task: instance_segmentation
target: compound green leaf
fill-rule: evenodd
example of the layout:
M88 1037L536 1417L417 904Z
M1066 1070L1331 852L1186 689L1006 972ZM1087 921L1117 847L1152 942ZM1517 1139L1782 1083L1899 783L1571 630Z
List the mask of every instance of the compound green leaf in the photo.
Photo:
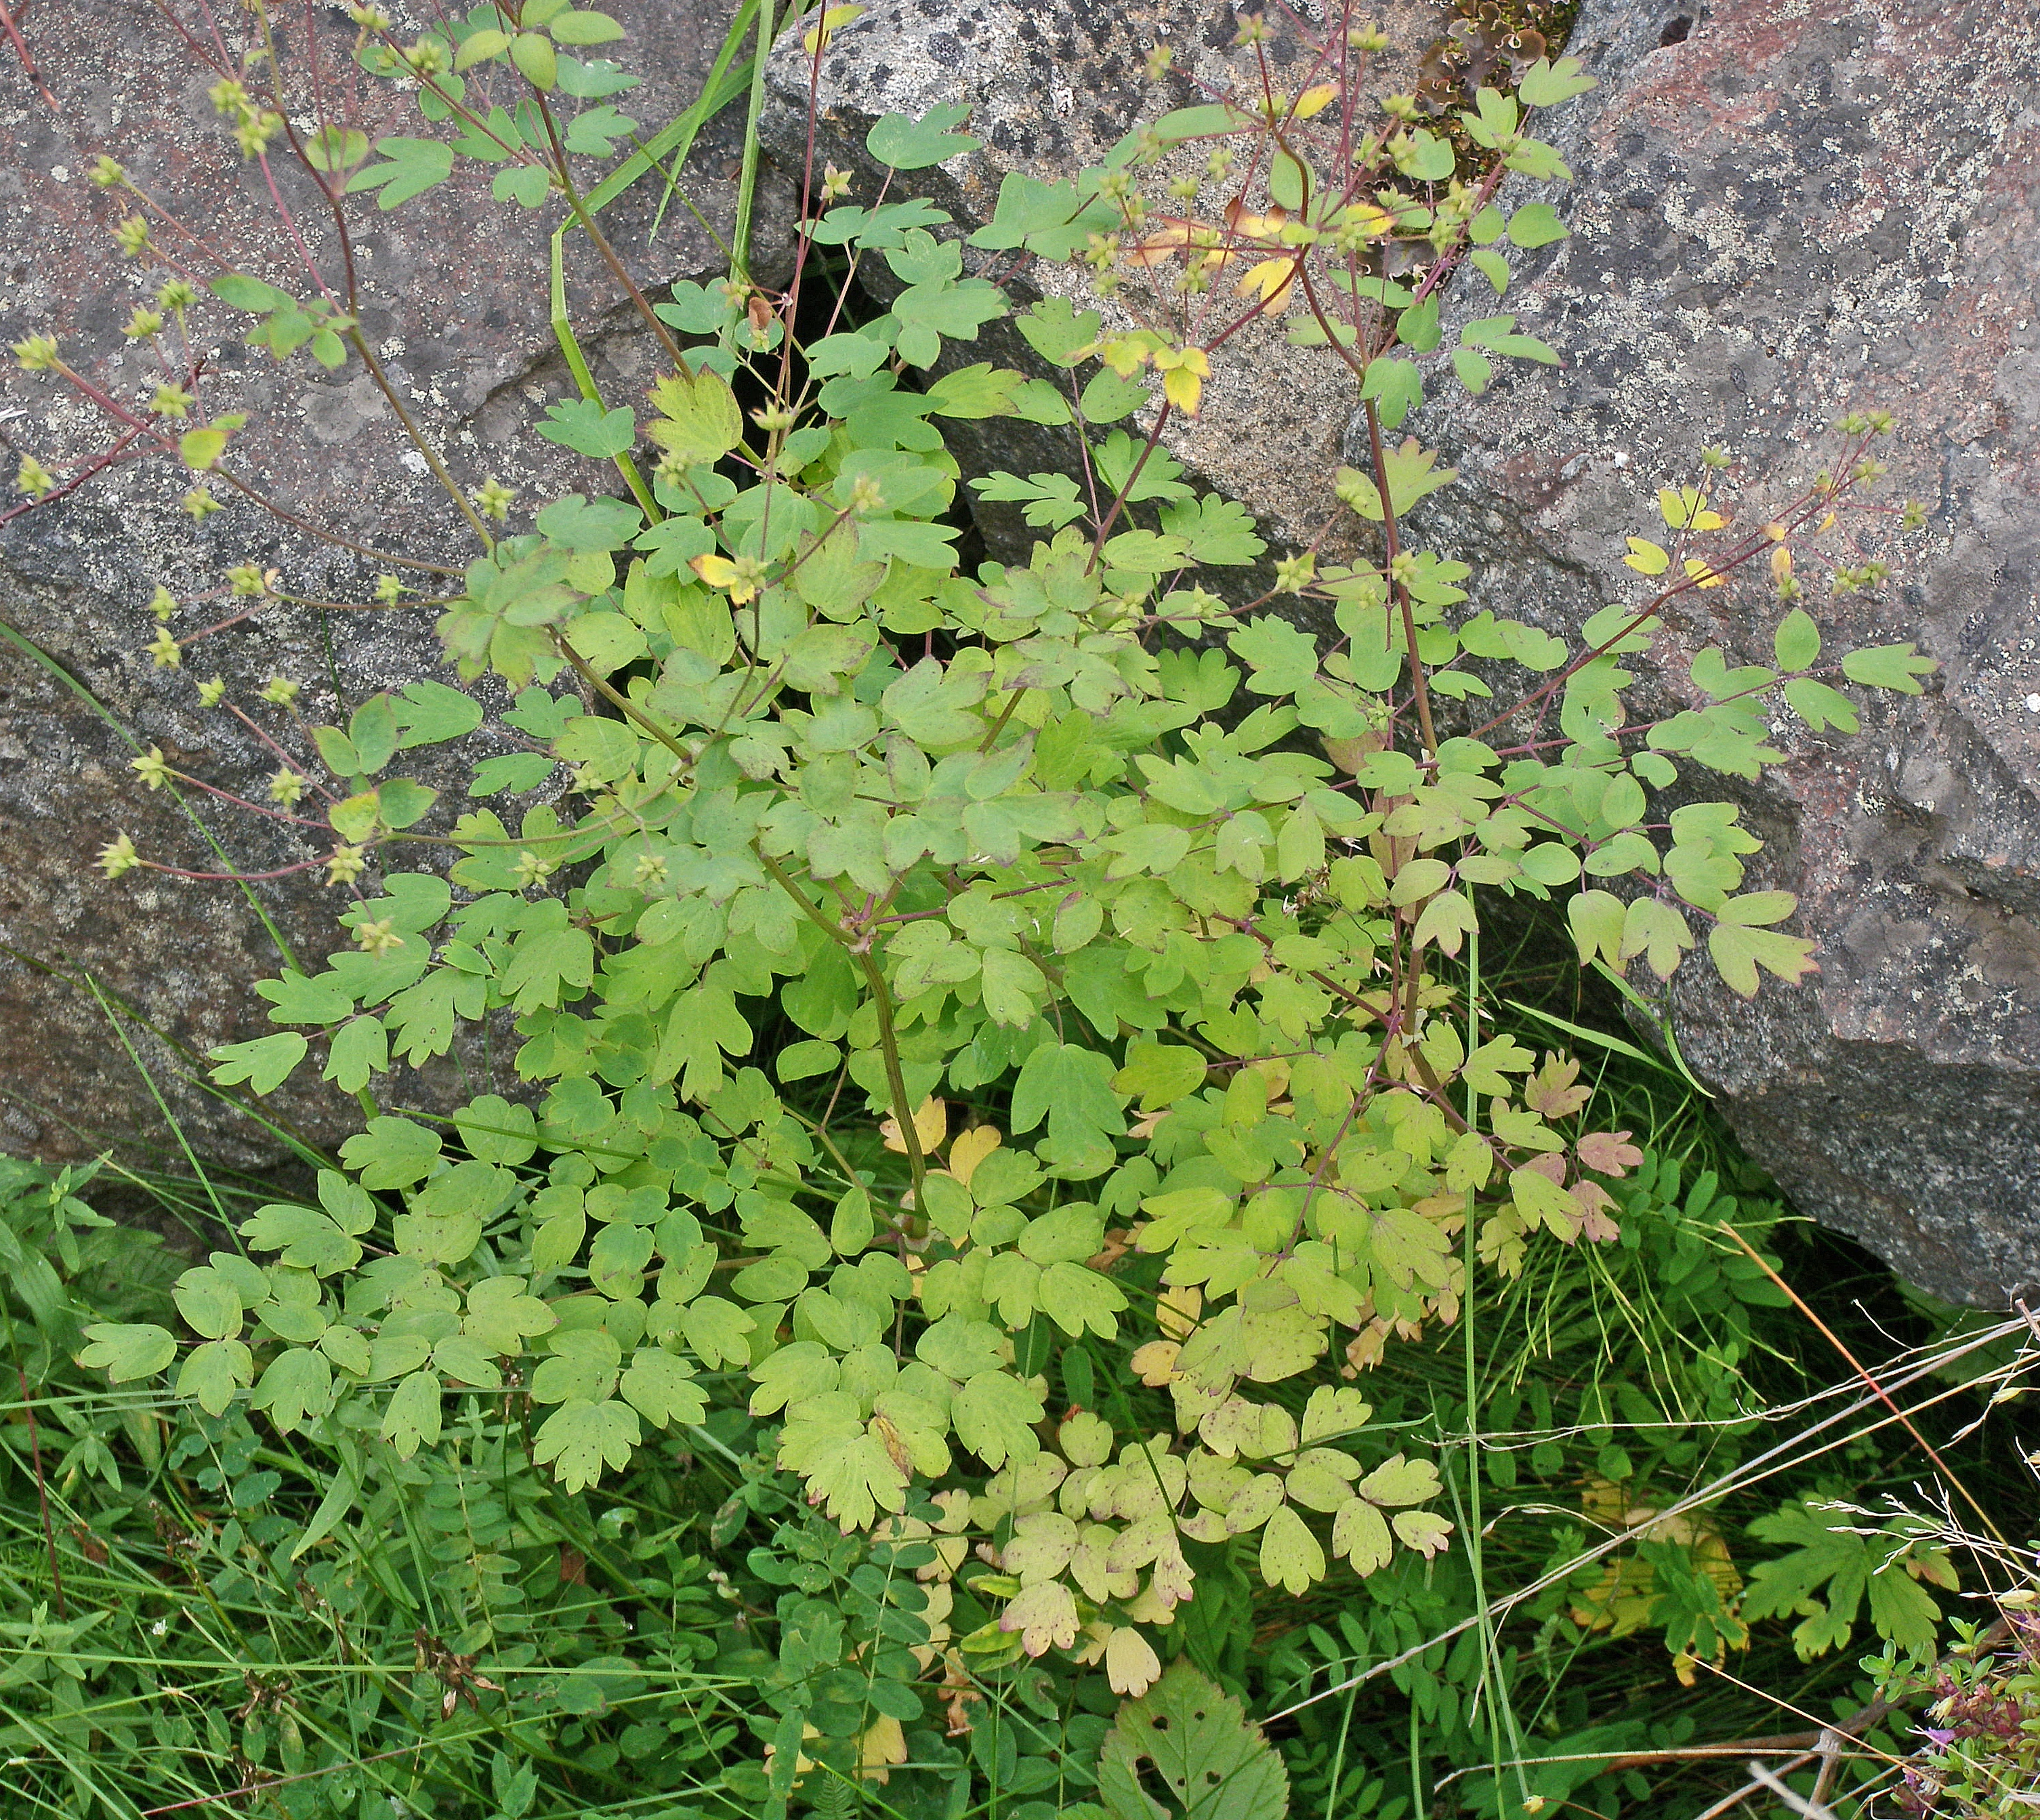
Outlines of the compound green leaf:
M1040 1449L1033 1425L1041 1419L1044 1411L1040 1399L1029 1387L1009 1372L999 1369L978 1373L961 1387L952 1400L951 1418L957 1438L995 1470L1010 1457L1028 1458Z
M83 1331L89 1343L79 1356L79 1364L89 1369L105 1369L111 1382L119 1383L153 1376L163 1370L176 1357L176 1339L168 1330L152 1323L101 1323L87 1326Z
M1259 1567L1264 1582L1269 1586L1281 1585L1293 1596L1301 1596L1326 1573L1326 1560L1323 1548L1302 1517L1286 1504L1275 1510L1263 1529L1259 1554Z
M542 1426L534 1437L533 1457L539 1465L553 1464L556 1477L569 1494L579 1494L596 1482L605 1466L618 1470L627 1464L641 1437L638 1418L634 1409L613 1399L599 1402L576 1399L563 1403Z

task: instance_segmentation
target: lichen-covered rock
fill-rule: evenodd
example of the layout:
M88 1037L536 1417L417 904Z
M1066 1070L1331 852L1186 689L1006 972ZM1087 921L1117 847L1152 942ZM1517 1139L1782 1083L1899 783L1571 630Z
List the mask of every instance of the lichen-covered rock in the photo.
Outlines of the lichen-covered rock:
M798 173L807 155L810 81L815 88L815 169L832 163L857 177L853 200L873 200L882 173L864 147L871 124L889 112L918 118L937 105L967 104L981 150L892 179L892 190L928 195L969 231L988 222L1009 172L1053 182L1100 162L1128 131L1170 109L1207 100L1214 90L1257 92L1256 55L1265 55L1273 82L1295 88L1313 62L1277 7L1265 10L1270 40L1257 52L1235 45L1242 11L1212 0L880 0L835 34L816 67L794 32L782 40L768 67L768 103L760 138L784 168ZM1259 320L1246 325L1213 367L1200 417L1174 417L1165 441L1190 480L1245 504L1272 543L1299 548L1330 532L1319 548L1327 559L1352 554L1354 521L1332 491L1353 383L1335 356L1290 347L1278 323ZM1001 421L955 425L949 444L968 474L1079 470L1071 432ZM1420 61L1452 15L1444 0L1391 0L1376 10L1391 44L1365 66L1361 92L1383 95L1414 86ZM1030 264L1015 273L1011 255L973 256L976 267L1010 279L1014 295L1063 295L1117 328L1129 320L1117 303L1098 296L1083 267ZM1035 538L1015 508L980 503L976 515L989 547L1001 559L1023 558ZM1039 364L1011 327L994 322L965 356L1032 370ZM1243 306L1228 285L1215 287L1206 307L1215 325L1241 314ZM1167 73L1150 78L1148 56L1159 47L1171 53Z
M1699 968L1678 975L1669 1007L1681 1045L1746 1142L1809 1213L1862 1238L1907 1277L1944 1296L2001 1308L2008 1287L2040 1274L2040 17L2015 1L1745 0L1703 10L1686 0L1589 0L1570 44L1602 82L1552 123L1578 181L1552 196L1574 231L1509 290L1506 306L1569 357L1561 371L1515 370L1482 399L1441 398L1412 422L1461 467L1462 485L1425 502L1415 532L1479 565L1479 603L1567 626L1629 590L1619 560L1656 486L1690 478L1703 444L1730 450L1730 491L1753 512L1806 479L1833 445L1826 428L1844 411L1882 407L1897 415L1888 493L1923 502L1932 527L1884 588L1808 600L1836 649L1912 638L1943 666L1919 699L1879 698L1856 737L1815 735L1781 706L1773 733L1791 760L1747 795L1767 836L1766 882L1799 894L1798 928L1819 942L1818 978L1743 1004ZM1683 596L1670 649L1721 644L1733 661L1768 661L1769 620L1750 623L1729 590ZM1679 706L1680 672L1664 664L1654 683Z
M1932 531L1889 588L1814 605L1839 647L1914 638L1944 666L1920 699L1871 704L1857 739L1817 737L1782 711L1776 730L1793 762L1747 798L1768 843L1767 882L1796 890L1823 972L1803 989L1768 985L1753 1008L1693 967L1670 1004L1681 1044L1750 1145L1810 1213L1862 1237L1913 1281L1951 1298L2000 1305L2007 1284L2040 1274L2040 808L2034 798L2040 741L2040 17L2016 1L1587 0L1569 43L1601 86L1542 121L1578 180L1550 192L1574 238L1520 259L1504 307L1567 358L1557 371L1510 364L1485 398L1437 398L1411 425L1460 466L1463 481L1418 508L1413 533L1477 565L1475 603L1569 630L1627 587L1619 558L1658 485L1689 478L1703 444L1727 443L1735 491L1755 504L1809 478L1836 416L1875 406L1899 416L1890 492L1924 502ZM964 101L984 149L894 183L934 196L967 232L989 219L1006 172L1057 177L1099 156L1139 120L1201 97L1192 82L1144 78L1148 48L1173 44L1180 74L1224 80L1236 14L1192 4L880 0L839 34L819 67L816 157L870 177L862 135L878 114ZM1353 535L1330 492L1352 410L1349 379L1262 325L1217 360L1202 418L1170 423L1163 441L1198 482L1245 502L1277 545ZM790 39L775 55L766 141L791 169L805 155L809 61ZM982 447L958 446L968 472L1072 466L1063 435L1001 422ZM1667 647L1673 658L1711 642L1761 657L1769 629L1708 616L1730 593L1699 595ZM1388 21L1406 56L1421 55L1440 13L1412 6ZM1022 282L1098 303L1080 271L1026 272ZM1025 546L1024 527L980 507L995 554ZM1663 708L1679 706L1680 670L1668 664L1644 683ZM1463 315L1494 310L1485 280L1467 274L1457 303ZM1026 364L1014 337L993 357Z
M198 871L270 872L322 851L309 835L187 790L188 811L140 786L128 761L153 744L177 767L259 801L280 758L248 725L199 702L195 680L220 675L232 702L303 765L310 758L303 725L257 696L272 674L299 682L304 722L333 722L375 690L446 680L429 603L379 609L371 588L394 554L446 567L398 571L429 603L478 549L356 359L330 375L300 352L284 367L239 343L249 321L208 301L192 318L209 408L252 413L235 446L239 472L284 511L358 547L333 544L216 486L228 508L196 526L178 503L193 478L159 459L122 463L0 527L0 1147L53 1159L90 1153L116 1139L176 1159L143 1068L199 1156L253 1165L279 1153L268 1132L195 1083L204 1049L268 1031L252 985L279 964L265 917L302 964L314 966L336 941L345 899L315 870L238 889L136 874L110 885L91 866L94 851L124 831L148 857ZM306 295L260 168L241 162L207 93L217 78L148 0L113 0L26 15L23 37L56 108L1 44L0 341L49 333L77 368L124 404L147 399L160 375L122 326L166 275L122 259L110 235L126 204L86 175L104 154L236 266ZM491 200L489 166L466 166L444 187L390 212L354 198L350 248L367 299L363 323L401 398L465 489L493 474L518 493L512 530L552 496L613 488L613 474L531 436L528 425L570 387L549 323L548 238L558 216ZM695 99L734 10L723 0L621 0L610 8L630 32L615 58L645 80L615 101L654 132ZM721 272L716 240L653 179L625 192L602 217L630 268L648 287ZM9 469L31 454L59 474L115 440L108 425L51 376L10 371L0 408ZM569 236L568 290L611 402L641 391L655 372L652 348L583 236ZM147 606L160 584L182 603L171 626L181 639L234 613L225 571L245 562L275 569L297 601L186 647L181 668L159 668L144 649L158 630ZM741 143L741 106L698 139L687 170L688 200L727 230ZM315 9L333 68L361 89L368 135L423 133L411 98L350 70L354 30L336 9ZM305 1069L262 1110L322 1144L359 1121L360 1109ZM471 760L526 743L492 722L473 746L417 754L443 817L464 806ZM475 1052L400 1091L428 1110L506 1083L505 1050ZM276 158L280 193L312 253L332 275L342 256L333 227L304 173ZM765 271L785 257L786 210L768 192L755 252ZM218 265L161 224L156 238L203 280Z

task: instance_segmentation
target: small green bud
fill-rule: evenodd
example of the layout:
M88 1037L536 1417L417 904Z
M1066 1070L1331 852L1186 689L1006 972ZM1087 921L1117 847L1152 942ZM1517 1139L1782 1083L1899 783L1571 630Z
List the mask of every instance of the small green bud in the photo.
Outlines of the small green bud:
M1234 41L1237 48L1249 48L1267 43L1271 35L1264 15L1256 13L1243 15L1239 20Z
M824 204L839 200L850 192L852 183L852 173L831 165L825 167L820 199Z
M1725 445L1715 444L1705 447L1701 452L1701 460L1703 466L1711 470L1726 470L1731 463L1731 456Z
M159 584L148 603L148 611L159 623L167 623L173 616L177 608L177 600L166 587Z
M1145 61L1145 73L1147 79L1151 82L1160 81L1174 66L1174 52L1173 48L1165 43L1159 43L1151 48Z
M16 487L32 497L39 498L53 490L57 484L55 479L36 458L29 455L23 455L18 466L16 478Z
M668 881L668 863L664 856L649 853L640 855L634 866L632 878L633 886L641 889L661 889Z
M89 173L89 180L97 187L108 188L125 182L127 175L124 167L111 156L101 154Z
M357 845L342 843L336 847L329 859L326 881L329 886L353 883L366 869L367 858L365 849Z
M398 603L405 590L402 583L394 573L386 572L378 576L374 591L375 599L383 605L394 607Z
M165 320L161 314L150 307L137 306L123 330L128 338L135 340L146 339L160 332Z
M1348 29L1347 40L1349 48L1365 54L1378 54L1389 48L1391 40L1387 34L1370 22L1359 25Z
M1422 571L1414 554L1407 551L1400 551L1392 560L1388 567L1389 579L1393 583L1406 587L1419 578Z
M268 577L257 565L249 563L238 565L230 569L227 575L233 594L237 597L260 597L267 592Z
M436 76L446 70L447 62L444 48L438 40L423 36L402 55L413 72L421 77Z
M152 745L147 754L131 760L131 766L147 787L153 790L159 789L174 775L158 747Z
M100 850L97 862L108 879L116 879L143 863L130 838L124 832Z
M1315 577L1315 558L1314 552L1306 550L1296 556L1279 559L1276 566L1276 588L1281 592L1300 594Z
M528 889L544 881L557 869L556 863L543 860L534 851L527 848L520 851L515 870L515 876L520 889Z
M173 314L180 314L189 309L197 300L197 291L189 282L181 278L174 278L166 282L158 291L156 301L158 309Z
M1909 531L1916 531L1924 528L1927 522L1927 513L1924 504L1919 501L1909 499L1903 503L1900 516L1901 528Z
M136 215L123 218L115 227L113 236L116 246L124 256L131 258L139 257L150 246L151 236L150 226L145 216Z
M154 414L183 419L187 416L194 400L192 394L178 384L167 382L158 386L150 402L150 409Z
M54 370L59 364L58 345L54 337L43 335L32 335L12 345L21 369L29 371Z
M267 149L268 145L284 131L284 121L280 113L266 110L245 116L236 126L234 135L237 147L245 158L253 158Z
M883 492L877 482L870 474L858 476L853 483L849 503L851 511L859 515L873 513L885 509L886 501Z
M477 510L485 517L498 523L505 521L516 498L514 491L503 485L495 476L490 474L471 497Z
M243 83L234 78L225 78L208 89L208 97L218 114L223 116L237 116L248 109L251 105L249 92Z
M287 707L295 706L300 691L300 685L279 675L272 675L261 692L261 699L272 704Z
M365 5L358 5L350 8L348 15L352 22L364 32L386 32L390 29L391 21L387 15L377 8Z
M201 705L208 708L218 706L224 695L226 685L223 676L216 675L211 679L199 683L196 686Z
M752 413L753 422L768 436L791 429L795 421L794 413L782 406L775 406L760 408Z
M156 638L145 648L158 668L177 668L181 664L181 652L178 643L166 626L160 630Z
M357 945L364 952L379 955L403 944L404 936L394 928L393 919L386 918L378 920L366 920L356 926L354 938Z
M201 521L213 512L223 509L222 504L205 487L197 487L188 491L181 501L183 508L196 521Z
M287 808L293 806L303 798L305 788L305 779L286 765L280 768L271 777L268 787L269 800Z

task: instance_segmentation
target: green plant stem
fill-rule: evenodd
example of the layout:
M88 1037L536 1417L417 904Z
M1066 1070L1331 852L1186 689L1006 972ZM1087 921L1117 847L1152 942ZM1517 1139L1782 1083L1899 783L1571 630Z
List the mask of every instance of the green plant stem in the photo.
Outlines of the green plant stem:
M550 242L550 322L558 343L582 398L607 409L574 333L565 297L564 267L565 223L554 232ZM657 524L664 516L630 452L626 450L611 459L649 520Z
M622 263L607 236L603 234L570 177L566 152L558 134L556 119L542 95L537 97L554 162L554 172L573 214L679 375L691 379L695 371L668 329Z
M732 276L741 283L750 283L749 257L759 152L759 120L763 111L767 59L775 32L774 0L757 0L755 44L745 132L735 210L731 253ZM787 0L790 16L794 9L794 0Z
M475 508L446 467L436 449L413 421L357 324L346 330L347 339L356 350L371 379L398 417L404 432L478 537L485 551L493 551L495 542Z
M695 756L671 730L662 727L603 678L573 649L564 634L556 630L554 640L561 654L588 686L618 709L624 717L676 755L690 767L695 763Z
M817 927L841 946L863 974L872 996L893 1112L908 1161L918 1209L924 1209L923 1183L927 1167L907 1093L900 1057L891 997L879 967L867 944L854 942L840 927L822 915L785 869L754 843L752 851L774 879Z
M1391 577L1390 585L1399 607L1412 681L1412 691L1427 764L1436 763L1438 746L1433 722L1426 672L1419 653L1411 600L1406 586ZM1400 552L1399 526L1391 493L1377 406L1371 398L1364 403L1370 453L1383 512L1385 571L1392 569Z

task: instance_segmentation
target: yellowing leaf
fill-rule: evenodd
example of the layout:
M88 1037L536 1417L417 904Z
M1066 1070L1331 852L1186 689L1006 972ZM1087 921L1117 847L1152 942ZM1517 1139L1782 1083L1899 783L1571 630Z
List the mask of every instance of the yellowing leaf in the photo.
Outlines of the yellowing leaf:
M923 1102L914 1115L914 1126L923 1156L931 1155L943 1142L947 1132L947 1111L946 1102L931 1097ZM888 1118L881 1123L886 1150L904 1153L906 1148L901 1129L896 1118Z
M967 1188L977 1167L1002 1142L1001 1133L993 1125L980 1125L958 1133L950 1146L949 1173Z
M1292 116L1298 120L1311 119L1325 109L1338 96L1338 86L1332 83L1323 83L1308 89L1298 98Z
M1265 258L1252 265L1238 280L1235 289L1242 295L1254 295L1277 315L1286 310L1291 299L1290 291L1297 271L1297 261L1292 255Z
M1391 1555L1393 1546L1387 1522L1380 1510L1363 1498L1356 1498L1342 1508L1334 1520L1333 1544L1335 1552L1349 1559L1356 1572L1365 1576L1386 1565Z
M742 440L743 427L740 408L726 382L718 375L703 367L688 377L674 374L660 379L649 389L649 400L657 414L647 424L645 434L661 449L695 463L718 460Z
M179 439L180 454L188 466L198 472L213 469L223 453L228 440L226 432L218 428L204 428L185 432Z
M1658 544L1633 535L1627 539L1630 554L1623 558L1625 564L1644 575L1654 577L1663 573L1669 565L1669 554Z
M755 578L736 562L712 552L693 558L689 565L709 585L727 592L733 604L741 604L752 599L758 591Z
M1166 1339L1178 1341L1186 1338L1197 1325L1202 1311L1203 1295L1201 1288L1193 1285L1163 1288L1160 1293L1156 1312L1157 1325Z
M1660 489L1658 496L1661 510L1667 525L1675 529L1706 531L1722 528L1727 522L1725 517L1710 508L1706 495L1693 487Z
M1703 561L1696 558L1687 558L1684 563L1685 572L1703 589L1722 587L1726 584L1726 578Z
M1177 1365L1181 1350L1180 1344L1172 1341L1159 1340L1146 1343L1134 1351L1128 1362L1142 1384L1155 1388L1171 1383L1178 1376Z
M1442 1551L1452 1533L1452 1524L1425 1510L1402 1510L1396 1513L1391 1521L1396 1536L1407 1546L1429 1559Z
M1135 1698L1144 1694L1161 1673L1161 1666L1155 1651L1136 1628L1117 1626L1106 1641L1105 1659L1109 1684L1115 1692Z
M1075 1644L1078 1628L1078 1617L1074 1597L1068 1588L1058 1581L1046 1581L1029 1586L1012 1599L998 1620L1001 1632L1020 1634L1023 1647L1030 1656L1039 1657L1052 1647L1067 1649Z
M1281 1585L1294 1596L1300 1596L1325 1574L1326 1563L1323 1548L1300 1516L1285 1504L1270 1516L1264 1529L1258 1563L1264 1581L1269 1586Z
M818 25L810 29L803 39L804 49L812 56L827 49L835 29L861 17L867 9L859 5L845 5L827 8ZM897 1723L894 1721L894 1731L898 1731Z
M1175 350L1158 350L1152 357L1155 368L1163 374L1164 394L1168 402L1186 415L1197 416L1200 406L1203 380L1210 374L1208 360L1202 348L1192 345Z

